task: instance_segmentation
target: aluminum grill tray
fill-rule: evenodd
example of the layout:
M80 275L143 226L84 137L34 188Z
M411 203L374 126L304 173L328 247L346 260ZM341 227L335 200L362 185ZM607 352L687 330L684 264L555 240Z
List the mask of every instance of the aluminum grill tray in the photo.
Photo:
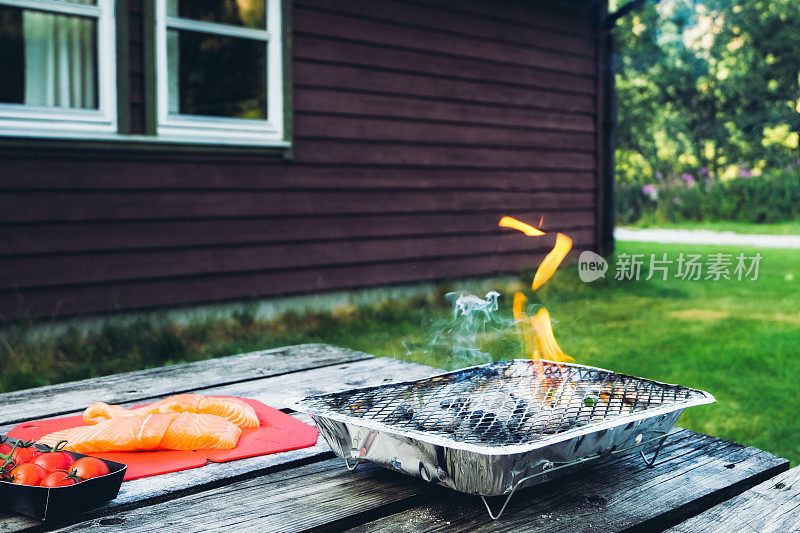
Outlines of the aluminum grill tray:
M333 451L346 460L369 461L461 491L487 496L513 493L518 488L545 481L588 460L641 447L665 436L686 407L715 402L711 394L695 389L637 378L593 367L540 360L511 360L463 369L420 380L397 383L313 396L289 402L290 408L310 414Z

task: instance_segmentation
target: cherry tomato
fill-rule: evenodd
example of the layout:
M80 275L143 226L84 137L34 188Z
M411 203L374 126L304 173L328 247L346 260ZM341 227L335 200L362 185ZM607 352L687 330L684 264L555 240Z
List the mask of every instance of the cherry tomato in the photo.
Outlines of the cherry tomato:
M2 443L4 444L0 444L0 454L4 455L0 459L0 468L4 464L9 455L12 451L12 446L7 443ZM9 462L4 469L9 472L15 466L13 462Z
M41 466L29 463L25 463L18 466L11 471L11 475L13 476L13 483L24 485L31 485L35 486L40 484L43 479L47 474L47 471L43 468Z
M75 479L68 477L68 473L63 471L55 471L46 475L40 484L40 486L47 487L61 487L73 485L77 482Z
M74 462L72 466L71 473L84 480L105 475L109 473L110 471L107 465L100 459L93 457L83 457Z
M30 462L34 457L40 453L35 447L31 446L29 447L19 447L14 450L12 456L12 460L15 464L19 465Z
M49 472L53 472L59 470L67 471L76 460L68 453L64 452L50 452L40 454L34 457L30 462L39 465Z

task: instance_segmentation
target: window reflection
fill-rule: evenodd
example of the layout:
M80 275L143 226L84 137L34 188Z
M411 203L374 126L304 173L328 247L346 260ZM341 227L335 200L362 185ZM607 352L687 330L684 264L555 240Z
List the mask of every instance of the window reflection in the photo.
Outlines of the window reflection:
M267 44L261 41L182 30L168 30L167 35L167 49L169 104L169 114L197 115L259 119L266 119L267 113L266 96L266 62Z
M168 0L167 7L167 12L169 16L255 28L264 29L266 24L264 0Z

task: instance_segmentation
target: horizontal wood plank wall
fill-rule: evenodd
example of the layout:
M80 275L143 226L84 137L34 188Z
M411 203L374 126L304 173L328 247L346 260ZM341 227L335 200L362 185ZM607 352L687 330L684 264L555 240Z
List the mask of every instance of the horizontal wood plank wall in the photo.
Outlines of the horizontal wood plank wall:
M190 155L99 151L35 150L0 151L0 315L67 315L232 300L243 298L516 271L535 266L552 245L552 238L532 239L496 228L500 216L510 214L570 234L577 250L596 249L597 167L597 27L591 7L575 8L575 2L448 0L295 0L293 6L294 159L287 162L273 156ZM130 18L131 124L134 131L143 131L142 2L132 0Z

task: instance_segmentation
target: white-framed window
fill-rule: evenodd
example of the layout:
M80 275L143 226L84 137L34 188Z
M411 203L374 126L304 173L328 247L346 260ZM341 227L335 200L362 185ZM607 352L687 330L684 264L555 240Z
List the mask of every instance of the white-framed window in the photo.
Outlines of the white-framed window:
M223 144L288 145L284 141L281 5L280 0L219 1L201 2L190 0L156 0L156 51L157 137L162 140Z
M0 135L75 138L108 138L117 132L114 0L0 0Z

